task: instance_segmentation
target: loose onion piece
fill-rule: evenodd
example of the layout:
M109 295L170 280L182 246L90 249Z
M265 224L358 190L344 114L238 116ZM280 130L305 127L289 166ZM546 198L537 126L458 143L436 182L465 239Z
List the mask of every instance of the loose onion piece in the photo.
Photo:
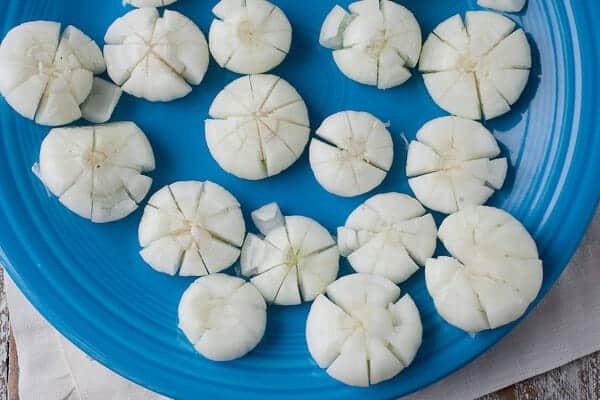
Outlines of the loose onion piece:
M270 203L252 212L251 216L254 223L256 227L262 235L268 235L272 231L282 226L284 226L285 222L285 218L282 213L279 207L276 203Z
M176 2L178 0L123 0L124 5L128 4L138 8L149 7L162 7L167 6Z
M365 274L354 274L339 279L327 287L327 296L321 295L315 300L308 315L306 327L306 336L309 352L320 368L325 368L330 376L346 384L354 386L367 386L391 379L411 364L421 344L422 338L422 324L418 309L409 294L400 298L400 289L389 280L380 276Z
M326 119L315 133L321 139L313 138L310 145L310 164L317 181L328 191L339 196L350 197L359 195L370 191L381 184L391 167L393 159L393 143L390 133L382 122L371 114L365 112L345 111L334 114Z
M222 271L235 263L239 256L245 233L245 225L238 201L226 190L213 182L184 181L174 183L162 188L149 199L139 226L139 241L143 249L139 252L143 259L155 270L171 275L190 276L202 276Z
M517 12L521 11L524 7L527 0L478 0L478 5L484 7L494 9L499 11L512 12Z
M63 205L80 216L98 223L110 222L124 218L138 208L138 204L144 199L150 188L152 179L142 174L154 170L155 162L151 146L143 132L133 122L122 122L103 125L52 129L41 144L39 166L41 180L53 194L57 196Z
M349 4L350 15L342 8L336 5L327 16L321 30L320 37L320 44L333 50L333 57L339 69L349 78L360 83L376 86L381 90L401 85L411 77L409 69L417 65L421 49L422 40L420 27L415 17L409 10L393 1L387 0L363 0Z
M91 91L88 97L81 106L82 117L88 121L95 123L102 123L106 122L110 119L117 104L121 96L122 92L120 87L103 79L95 77L93 83Z
M239 78L228 85L217 95L210 108L209 114L213 118L205 121L206 140L211 154L221 167L228 172L241 178L252 180L263 179L280 173L291 166L301 155L308 141L310 131L308 113L304 102L296 90L286 81L275 75L252 75Z
M466 12L465 25L458 14L439 24L429 36L423 47L419 68L423 73L424 82L433 100L443 109L452 114L471 119L493 119L510 111L512 105L519 99L527 84L532 63L530 47L526 36L522 29L515 29L515 22L500 14L486 11Z
M252 277L251 281L263 295L267 302L280 305L293 305L312 300L325 290L327 286L336 279L339 267L339 254L334 240L325 228L312 219L300 216L286 216L282 224L275 227L272 222L265 232L267 236L261 237L251 234L247 236L242 249L241 262L241 271L244 276ZM261 209L253 214L255 220L262 218L267 211ZM271 221L277 221L279 212L270 205L268 207L275 212Z
M499 209L482 206L467 208L446 218L439 229L439 237L450 254L455 258L443 257L427 260L425 274L427 288L434 301L436 308L442 317L451 324L472 334L488 329L493 329L509 323L521 317L538 294L541 287L543 275L542 262L539 257L535 242L522 224L509 214Z
M409 184L418 200L430 209L444 213L450 214L469 206L483 204L493 195L494 191L502 188L507 172L507 158L496 158L501 152L493 135L479 122L456 117L443 117L427 122L417 134L417 140L410 143L407 158L406 173L409 178Z
M258 74L266 72L274 68L283 61L290 49L292 37L292 28L286 16L280 8L265 0L222 0L213 8L213 12L218 19L213 20L209 33L209 44L211 53L220 66L235 72L243 74Z
M425 211L418 201L407 195L398 193L387 193L373 196L351 213L346 222L345 226L338 228L338 245L341 255L347 257L349 262L356 271L384 276L396 283L403 282L419 269L418 265L425 265L425 261L432 256L436 248L437 230L433 217Z
M190 85L198 85L203 79L208 67L209 59L208 48L205 37L198 27L189 19L176 11L166 10L161 18L156 8L141 8L129 12L112 23L105 36L104 56L110 78L127 93L152 101L169 101L186 96L192 89Z
M0 93L11 107L21 115L42 125L55 126L64 125L81 118L80 105L85 101L91 91L94 76L105 71L105 66L101 51L93 40L73 26L68 26L59 38L61 25L57 22L43 21L35 21L22 24L10 30L0 45Z
M319 43L324 47L332 49L338 49L343 47L343 37L345 29L352 19L351 15L338 5L336 5L328 14L321 28Z
M179 318L179 327L200 354L213 361L227 361L242 357L255 348L262 338L266 327L266 305L262 297L255 287L241 279L222 274L214 274L197 279L184 293L179 304L178 312Z

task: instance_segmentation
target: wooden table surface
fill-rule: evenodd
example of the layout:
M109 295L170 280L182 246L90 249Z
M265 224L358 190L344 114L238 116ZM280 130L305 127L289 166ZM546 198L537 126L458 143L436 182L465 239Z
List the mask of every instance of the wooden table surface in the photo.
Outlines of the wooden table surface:
M516 384L497 392L484 397L481 400L600 400L600 351L544 374ZM18 375L18 361L16 355L14 343L10 333L10 326L9 317L4 289L3 274L0 272L0 400L19 400L17 395ZM600 209L595 218L595 226L600 218ZM43 399L47 400L60 400L58 399Z

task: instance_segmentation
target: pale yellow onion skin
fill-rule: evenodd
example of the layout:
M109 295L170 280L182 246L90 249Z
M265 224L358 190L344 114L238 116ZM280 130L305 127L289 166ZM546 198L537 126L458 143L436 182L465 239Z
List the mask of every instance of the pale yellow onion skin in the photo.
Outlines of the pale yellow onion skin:
M493 9L498 11L511 12L519 12L525 7L527 0L478 0L478 5L482 7Z
M307 108L299 93L286 81L278 76L267 74L242 76L229 84L215 97L209 111L211 119L205 120L205 134L208 147L212 156L222 169L238 177L249 180L265 179L283 172L299 159L309 139L310 125Z
M446 218L440 227L438 235L447 250L454 257L440 257L428 260L425 269L426 286L438 312L447 322L472 334L489 329L494 329L507 324L521 317L537 296L541 287L543 276L543 269L534 240L520 222L504 211L492 207L478 206L467 208Z
M392 138L384 123L374 116L366 112L344 111L332 115L326 118L316 132L316 137L311 140L309 151L309 161L315 178L324 189L333 194L344 197L352 197L369 192L381 184L391 167L394 155Z
M314 302L307 318L306 335L308 349L315 362L333 378L348 385L363 387L376 384L393 378L411 364L421 344L422 338L422 324L418 309L409 294L400 297L400 289L387 279L379 276L364 274L353 274L341 278L328 287L326 296L321 294Z
M100 49L88 36L73 26L67 26L61 36L59 23L48 21L30 21L15 27L8 32L0 46L0 92L10 106L24 117L35 120L38 124L50 126L61 126L81 118L81 105L91 92L94 75L104 72L105 66Z
M336 279L339 268L339 253L334 239L325 228L312 219L300 216L286 216L282 225L272 227L264 238L249 234L246 238L243 248L240 262L242 274L250 278L251 282L257 287L268 303L280 305L294 305L314 300L319 294L324 292L327 286Z
M500 149L493 135L479 122L457 117L442 117L427 122L418 132L415 140L409 144L406 167L406 173L409 178L409 185L419 201L432 210L447 214L451 214L470 206L483 205L498 190L502 188L508 169L507 158L500 157Z
M105 37L104 55L109 77L127 93L151 101L168 102L188 95L194 86L201 83L207 70L209 61L208 46L204 35L195 23L181 13L167 9L163 11L161 16L156 8L141 8L130 11L114 21L107 31Z
M141 248L140 255L148 265L157 271L171 275L188 276L201 276L221 272L235 263L238 259L246 230L239 203L231 193L221 186L209 181L179 181L163 187L151 196L145 209L138 230L138 237Z
M183 294L178 307L179 327L200 354L213 361L230 361L244 356L258 345L264 334L267 320L266 305L261 295L253 286L242 279L223 274L214 274L197 279Z
M522 29L518 29L513 21L500 14L487 11L468 11L465 16L465 23L458 14L439 24L430 35L424 44L419 65L427 89L433 100L443 109L451 114L465 118L477 120L482 119L489 120L508 113L521 96L527 84L532 64L530 44Z
M417 65L422 45L421 30L418 22L411 11L397 3L389 0L376 1L370 0L362 0L350 4L348 13L341 7L335 6L327 16L321 29L320 40L321 45L333 49L333 58L340 71L348 78L363 84L375 86L381 89L387 89L401 85L412 77L409 69Z
M258 74L267 72L282 63L290 49L292 38L292 27L282 10L275 5L265 0L248 0L244 2L226 0L222 0L212 9L216 17L212 22L209 33L209 45L211 53L218 64L222 67L240 74Z
M433 255L436 247L437 229L432 216L428 214L418 201L407 195L393 192L375 195L359 206L351 213L343 227L338 228L337 241L341 254L347 258L353 268L358 272L376 274L389 279L396 283L400 283L406 280L425 265L425 261Z
M150 143L142 131L133 122L119 122L110 124L79 127L57 128L50 131L42 143L40 150L39 170L41 179L52 194L58 197L63 205L80 216L96 223L112 222L126 217L138 208L139 203L144 199L150 188L152 179L144 174L153 170L155 166L154 156Z

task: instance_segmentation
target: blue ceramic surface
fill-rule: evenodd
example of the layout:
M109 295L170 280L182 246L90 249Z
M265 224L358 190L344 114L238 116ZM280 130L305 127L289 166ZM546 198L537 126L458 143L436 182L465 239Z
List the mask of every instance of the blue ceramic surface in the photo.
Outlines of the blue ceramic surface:
M309 357L304 338L304 324L309 305L270 308L266 336L258 348L239 361L215 364L197 355L176 326L178 298L192 280L161 275L147 267L138 256L137 230L141 209L121 222L98 226L74 216L47 193L30 169L37 160L40 142L49 130L17 116L0 98L0 259L21 289L42 314L70 340L111 369L143 385L178 399L209 398L280 399L394 398L433 383L477 357L513 328L514 324L472 337L448 325L437 315L425 288L422 270L401 287L413 296L423 317L424 342L413 365L391 381L366 389L349 388L329 378ZM543 259L545 276L540 298L548 291L570 260L591 218L599 200L600 130L598 87L600 25L593 19L600 8L596 0L531 0L527 10L511 17L524 27L532 44L535 66L525 93L510 114L486 124L494 133L511 165L507 184L490 202L518 217L535 236ZM147 134L156 152L157 164L152 192L172 181L187 179L214 180L229 189L241 202L248 223L250 211L268 202L277 201L285 213L314 217L332 231L344 222L349 212L371 195L345 200L324 192L312 176L306 154L290 169L277 177L258 182L243 181L221 171L208 152L202 127L210 102L221 88L237 77L212 62L205 81L184 99L164 104L153 104L124 95L113 120L135 120ZM392 172L376 192L398 191L410 193L404 173L405 149L403 136L411 140L422 123L444 114L431 100L419 75L399 88L383 91L349 81L336 69L329 51L318 46L319 26L335 0L280 0L275 2L286 12L294 28L292 51L281 66L272 71L290 81L307 101L313 128L328 115L344 109L365 110L390 123L397 150ZM28 20L49 19L77 26L100 42L109 23L126 11L120 0L88 1L62 0L3 0L0 16L0 32L2 36L14 25ZM475 1L403 0L419 20L426 35L440 22L455 13L477 8ZM181 0L172 7L193 19L206 34L212 18L210 9L217 1ZM344 260L343 272L350 271Z

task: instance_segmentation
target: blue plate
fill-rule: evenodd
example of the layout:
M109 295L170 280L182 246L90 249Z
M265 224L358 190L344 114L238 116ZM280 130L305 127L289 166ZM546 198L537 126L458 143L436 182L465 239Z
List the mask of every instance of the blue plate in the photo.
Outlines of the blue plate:
M162 275L148 268L138 256L137 229L141 210L121 222L96 226L71 214L46 192L30 170L37 159L40 142L49 130L19 117L0 100L0 259L25 295L56 328L87 353L115 371L147 387L178 399L199 398L291 399L390 398L410 393L438 380L477 357L510 331L515 324L472 337L448 325L437 315L426 291L421 271L401 287L413 296L422 314L425 340L413 365L391 381L366 389L349 388L329 378L309 357L303 332L308 306L270 307L267 334L256 350L243 359L226 363L212 363L197 355L177 327L177 300L191 280ZM597 81L600 27L592 14L599 8L595 0L532 0L525 12L513 17L524 27L532 43L535 66L525 94L510 114L487 124L497 137L512 167L505 187L490 203L505 209L521 219L537 240L544 263L545 278L540 298L549 290L568 262L583 235L599 200L600 126ZM202 129L209 105L218 91L237 76L212 64L204 82L186 98L166 104L153 104L124 95L113 120L134 120L149 136L158 159L153 191L170 182L186 179L214 180L229 189L240 201L246 214L267 202L278 201L285 213L312 216L333 231L366 196L346 200L326 193L312 177L306 154L289 170L274 178L258 182L242 181L221 171L208 153ZM293 47L283 64L274 71L292 83L306 100L314 128L329 114L346 109L366 110L389 122L397 146L393 170L377 192L409 191L404 173L405 149L403 134L410 140L423 123L443 114L430 99L418 75L402 86L385 92L346 80L333 64L330 52L318 46L318 31L323 18L336 0L281 0L276 3L285 11L294 26ZM3 36L12 26L28 20L49 19L77 26L99 41L112 21L125 12L120 0L90 1L61 0L4 0L0 31ZM475 1L405 0L427 33L446 17L476 7ZM210 9L217 1L181 0L173 8L193 18L206 33L212 18Z

